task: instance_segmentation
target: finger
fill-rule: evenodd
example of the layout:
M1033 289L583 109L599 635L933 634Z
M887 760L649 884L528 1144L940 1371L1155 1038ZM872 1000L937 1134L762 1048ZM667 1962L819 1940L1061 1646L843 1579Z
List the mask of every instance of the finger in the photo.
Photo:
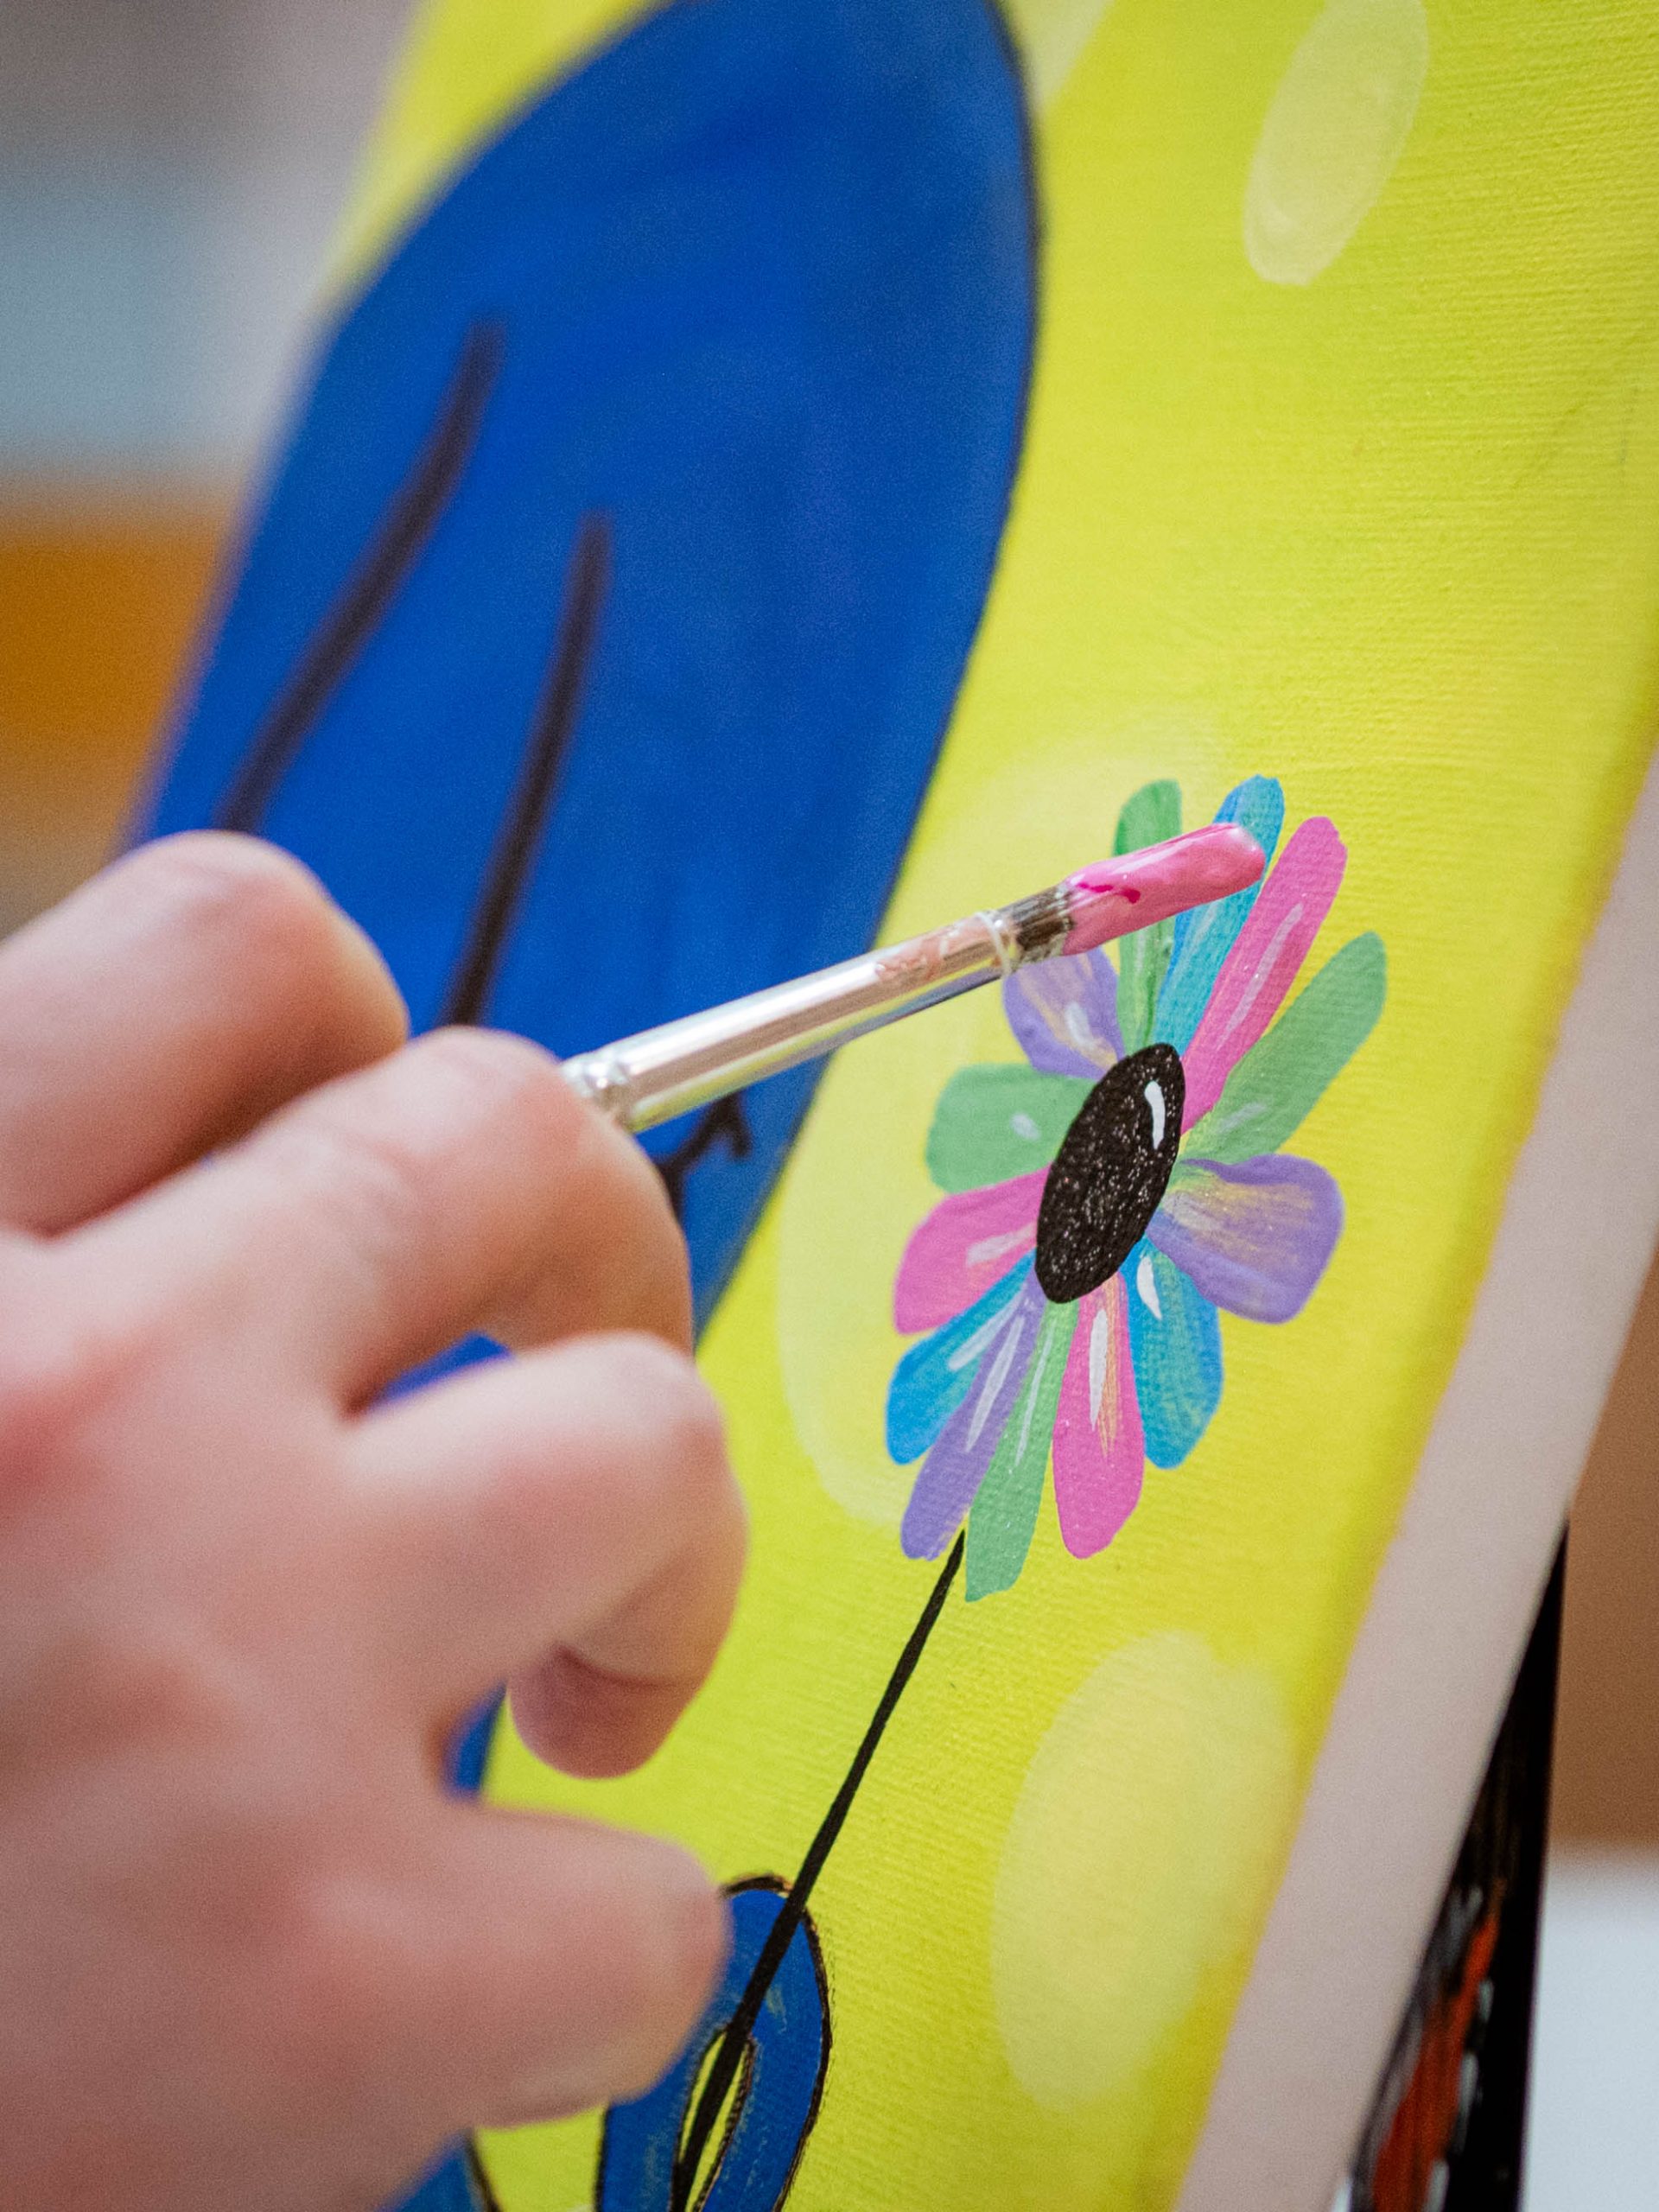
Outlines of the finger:
M582 1822L492 1811L457 1802L442 1848L430 1977L419 1996L415 2019L442 2020L451 2075L438 2094L457 2126L524 2124L639 2096L671 2064L705 2007L729 1947L729 1907L697 1863L676 1846Z
M276 1116L237 1147L89 1232L88 1257L106 1278L116 1251L149 1298L194 1295L226 1326L247 1325L348 1402L360 1402L400 1372L476 1328L524 1346L584 1330L639 1329L689 1345L690 1295L684 1245L658 1179L639 1147L570 1090L549 1055L522 1039L477 1030L447 1030L425 1038L372 1069L327 1087Z
M652 1752L709 1672L730 1619L745 1553L745 1517L714 1399L688 1360L649 1338L596 1338L477 1370L379 1409L355 1427L347 1460L391 1668L423 1721L451 1720L505 1676L514 1675L514 1717L531 1747L565 1770L591 1776L625 1773Z
M298 862L251 839L195 834L154 843L118 863L6 944L0 967L0 1219L41 1232L57 1232L117 1204L305 1090L395 1050L405 1030L402 1002L377 952Z

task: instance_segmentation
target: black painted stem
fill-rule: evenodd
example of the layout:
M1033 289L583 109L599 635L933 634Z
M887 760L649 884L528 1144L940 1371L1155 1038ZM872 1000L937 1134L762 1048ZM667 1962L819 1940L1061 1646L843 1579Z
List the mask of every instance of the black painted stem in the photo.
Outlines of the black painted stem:
M722 2037L676 2163L672 2196L673 2212L688 2212L699 2165L737 2075L749 2039L774 1978L804 1916L810 1895L845 1822L882 1737L918 1665L964 1559L965 1537L959 1534L896 1664L847 1774L810 1846L784 1904L755 1962L737 2008Z

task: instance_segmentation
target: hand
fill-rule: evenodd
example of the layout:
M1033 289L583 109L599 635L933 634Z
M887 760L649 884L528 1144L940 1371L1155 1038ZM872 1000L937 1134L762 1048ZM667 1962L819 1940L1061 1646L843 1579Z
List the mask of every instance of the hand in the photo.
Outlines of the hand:
M531 1745L572 1773L620 1773L652 1751L709 1668L734 1603L744 1529L714 1406L691 1367L684 1249L654 1174L639 1150L571 1095L540 1051L500 1035L452 1031L404 1046L403 1007L377 956L298 867L251 841L199 836L131 857L0 950L0 2196L29 2212L316 2212L378 2206L460 2127L553 2114L639 2093L670 2060L703 2005L727 1941L724 1906L701 1869L669 1845L582 1823L493 1811L445 1790L440 1751L456 1720L505 1675ZM476 1327L525 1353L383 1406L392 1377Z

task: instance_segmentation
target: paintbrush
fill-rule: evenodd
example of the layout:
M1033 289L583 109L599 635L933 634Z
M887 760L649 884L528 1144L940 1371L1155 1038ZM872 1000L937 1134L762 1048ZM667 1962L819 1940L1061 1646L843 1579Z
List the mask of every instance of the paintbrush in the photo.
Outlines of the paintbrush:
M1244 890L1260 880L1266 861L1255 840L1236 824L1217 823L1083 870L1030 897L658 1027L564 1062L562 1072L575 1090L627 1130L642 1131L835 1049L844 1043L1042 960L1088 951L1185 911Z

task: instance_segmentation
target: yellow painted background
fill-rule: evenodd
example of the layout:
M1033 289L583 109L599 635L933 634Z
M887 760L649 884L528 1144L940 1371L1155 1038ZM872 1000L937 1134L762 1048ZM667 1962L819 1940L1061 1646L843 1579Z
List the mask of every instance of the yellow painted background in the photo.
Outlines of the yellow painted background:
M1010 12L1040 93L1041 318L1029 435L998 575L943 760L887 922L892 934L1025 890L1107 847L1120 803L1147 775L1176 777L1195 820L1250 772L1283 779L1291 818L1330 813L1351 860L1315 960L1364 928L1387 941L1389 996L1379 1029L1294 1141L1341 1182L1348 1230L1308 1309L1279 1330L1223 1319L1227 1382L1219 1415L1185 1467L1158 1474L1119 1541L1093 1563L1064 1554L1049 1507L1014 1592L946 1615L814 1899L836 2005L834 2054L822 2113L791 2203L801 2212L1155 2212L1173 2201L1348 1649L1452 1359L1571 976L1649 748L1659 581L1659 19L1611 0L1544 10L1500 0L1338 0L1322 33L1308 0L1025 0ZM880 1450L880 1403L900 1344L886 1317L898 1254L931 1200L920 1149L937 1092L957 1065L1014 1052L989 995L854 1047L830 1069L794 1161L704 1344L753 1510L753 1564L732 1644L687 1723L640 1777L598 1788L565 1784L498 1739L491 1792L673 1830L723 1876L791 1870L836 1787L931 1578L900 1556L893 1527L906 1480ZM485 130L639 10L617 0L439 0L395 95L347 234L340 281L353 282ZM507 2212L566 2212L590 2190L595 2128L591 2121L491 2141L486 2155ZM1290 163L1288 254L1265 252L1252 168L1269 141ZM1287 272L1333 207L1354 218L1325 265ZM1415 109L1396 79L1427 41Z

